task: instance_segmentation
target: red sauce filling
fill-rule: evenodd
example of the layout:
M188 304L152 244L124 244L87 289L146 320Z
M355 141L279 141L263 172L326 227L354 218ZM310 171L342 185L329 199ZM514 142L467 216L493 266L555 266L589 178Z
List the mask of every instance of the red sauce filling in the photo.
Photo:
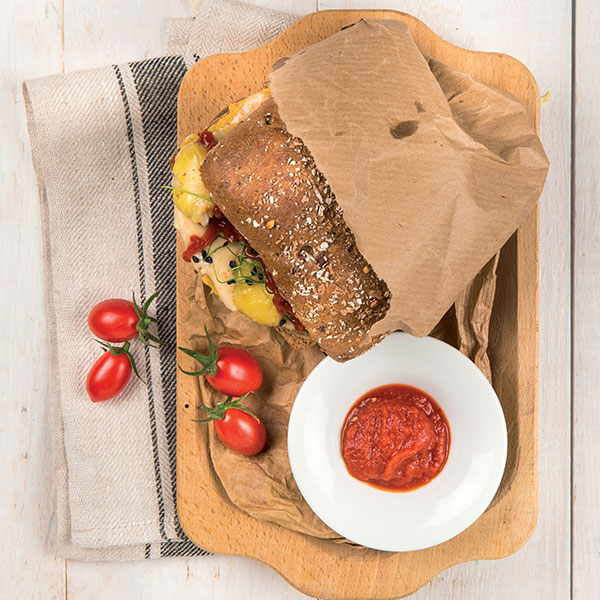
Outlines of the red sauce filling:
M217 143L214 137L213 133L207 130L204 130L199 133L199 140L200 144L204 146L209 150L213 148Z
M364 395L353 405L346 417L341 434L341 449L343 458L349 473L355 478L387 491L408 491L422 486L432 480L443 469L448 456L450 441L450 429L443 411L431 396L416 388L401 384L393 384L375 388Z
M216 237L219 231L210 222L204 234L202 237L194 235L190 236L190 241L182 256L185 261L190 262L193 256L209 245Z
M245 242L244 252L248 258L254 259L260 261L265 275L266 286L273 294L273 303L277 311L282 315L287 315L297 331L303 331L304 327L295 315L291 306L281 295L276 285L272 276L265 266L262 260L256 252L248 243L245 239L226 218L218 207L215 207L207 228L203 236L198 236L194 235L190 236L190 241L182 256L185 261L190 262L193 256L205 248L219 235L220 235L232 243L239 241Z
M263 268L267 287L273 294L273 303L276 309L280 314L288 316L297 331L303 331L304 327L301 322L297 319L289 302L282 297L270 273L263 264Z

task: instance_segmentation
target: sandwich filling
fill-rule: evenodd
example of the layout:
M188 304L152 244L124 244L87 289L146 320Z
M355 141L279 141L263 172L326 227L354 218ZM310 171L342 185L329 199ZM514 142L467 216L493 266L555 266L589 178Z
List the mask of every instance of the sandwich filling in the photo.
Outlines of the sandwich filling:
M259 107L270 95L270 90L266 89L229 106L227 112L205 130L185 138L172 164L172 190L175 209L174 221L175 226L185 245L183 256L184 260L191 262L203 281L220 299L228 309L242 313L261 325L292 327L300 331L305 329L294 315L291 306L280 294L270 274L257 254L212 201L201 177L200 168L210 150L241 122Z

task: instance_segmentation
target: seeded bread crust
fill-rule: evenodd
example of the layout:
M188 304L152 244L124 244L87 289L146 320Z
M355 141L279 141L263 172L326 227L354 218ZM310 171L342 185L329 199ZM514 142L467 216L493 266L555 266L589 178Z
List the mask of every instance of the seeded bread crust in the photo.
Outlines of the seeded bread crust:
M282 326L277 326L276 329L280 334L293 349L300 350L310 347L316 344L316 342L312 337L307 330L299 331Z
M326 354L339 361L347 360L361 354L374 343L368 334L373 324L383 318L389 307L390 293L384 281L379 278L357 248L354 236L345 223L342 212L323 174L318 170L310 153L300 139L290 135L280 117L274 100L270 97L247 119L240 124L209 152L201 168L203 181L215 203L258 253L275 280L281 294L291 305L296 315Z

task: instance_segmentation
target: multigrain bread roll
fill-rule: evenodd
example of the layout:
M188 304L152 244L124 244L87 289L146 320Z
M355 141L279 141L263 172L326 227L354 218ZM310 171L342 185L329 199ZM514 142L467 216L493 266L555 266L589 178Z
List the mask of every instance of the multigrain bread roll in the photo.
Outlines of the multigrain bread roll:
M274 100L269 98L219 142L207 155L200 168L203 183L211 199L231 223L249 242L271 274L282 296L290 303L297 318L325 353L337 360L347 360L365 351L376 341L369 337L369 330L388 311L390 293L384 281L380 279L358 250L353 234L345 224L342 212L325 178L318 169L310 153L301 140L290 135L280 117Z
M203 282L230 310L242 313L259 324L275 328L291 346L297 349L303 349L316 343L295 315L292 308L279 292L273 279L260 258L249 243L224 216L211 199L200 174L200 167L211 149L269 97L270 90L266 89L230 105L213 119L208 128L185 138L171 161L175 224L185 247L182 258L191 263Z

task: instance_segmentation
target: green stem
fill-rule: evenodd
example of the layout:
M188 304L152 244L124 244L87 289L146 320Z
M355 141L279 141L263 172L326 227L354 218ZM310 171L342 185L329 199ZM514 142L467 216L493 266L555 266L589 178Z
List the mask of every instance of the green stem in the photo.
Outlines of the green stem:
M96 340L99 344L105 348L105 351L109 351L113 356L117 356L126 355L128 359L133 371L140 381L147 385L146 381L143 380L139 374L133 355L129 351L130 346L130 342L128 340L122 347L114 346L106 342L100 340Z
M192 419L193 422L203 423L207 423L214 420L222 420L225 416L227 410L235 408L249 414L259 421L261 421L254 412L240 404L251 392L248 392L241 397L234 400L230 395L224 402L217 403L213 408L202 405L204 406L200 407L210 416L205 419Z
M205 331L209 346L209 351L207 355L205 355L188 348L179 347L180 350L200 363L204 367L199 371L193 372L184 370L181 366L178 365L179 369L184 373L191 376L201 376L207 374L213 378L216 374L218 369L217 364L219 357L219 351L218 347L214 345L205 325Z
M153 294L139 307L136 301L134 292L132 292L132 297L134 309L138 317L138 321L136 327L140 341L147 346L155 348L158 347L151 344L150 340L160 345L164 344L164 342L150 332L149 329L150 323L157 323L157 319L146 314L151 304L157 296L156 292Z
M212 203L212 199L208 197L199 194L185 189L180 187L176 187L164 185L160 188L167 189L173 191L190 194L190 195L201 198Z

